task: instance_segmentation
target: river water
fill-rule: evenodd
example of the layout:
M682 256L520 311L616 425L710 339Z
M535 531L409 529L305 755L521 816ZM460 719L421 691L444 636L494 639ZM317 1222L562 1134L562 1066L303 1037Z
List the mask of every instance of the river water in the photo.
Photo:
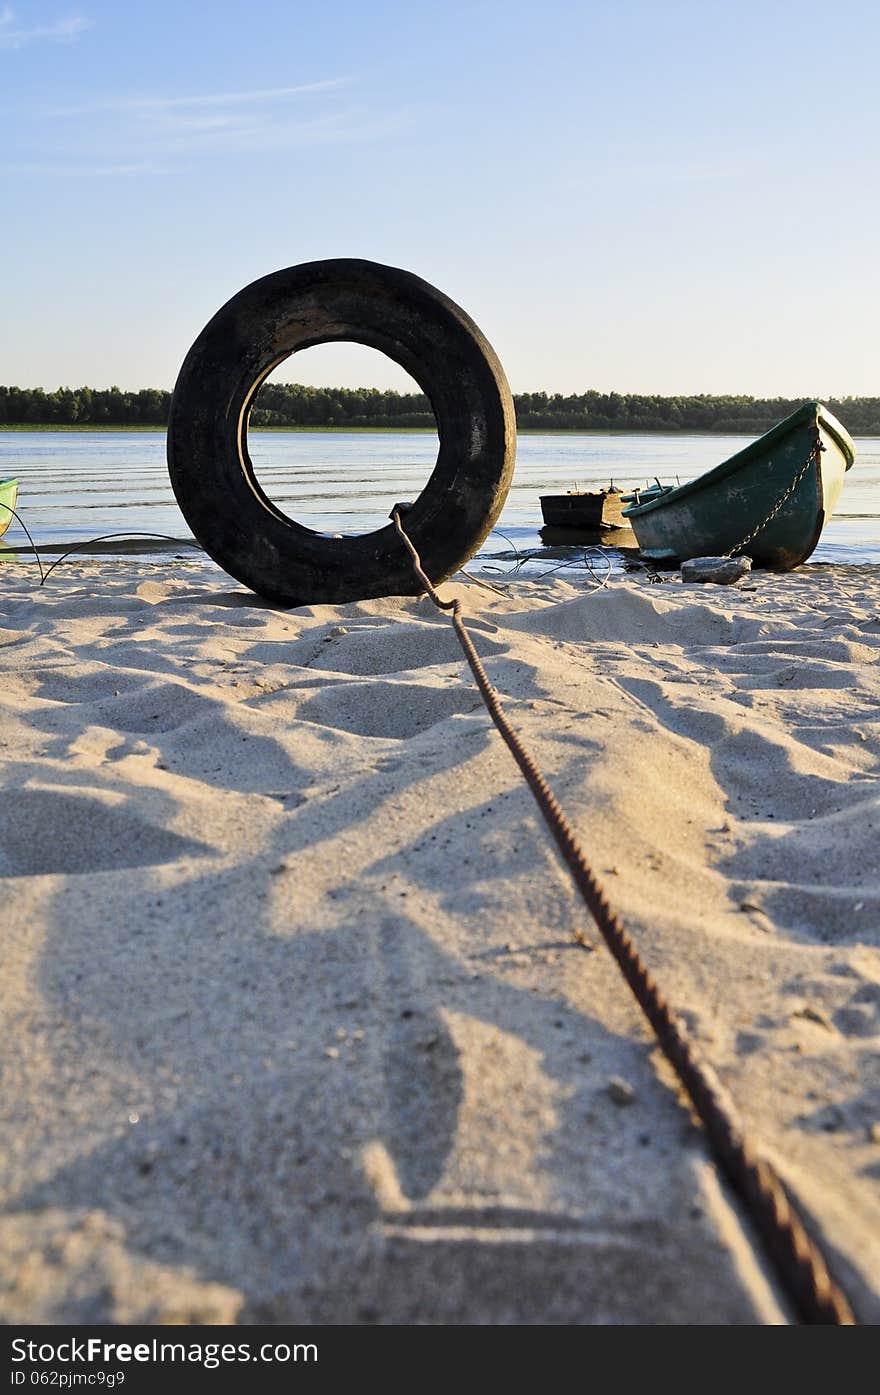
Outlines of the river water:
M20 482L18 508L38 546L55 552L101 534L121 532L161 533L192 541L174 498L166 470L164 432L0 432L0 478L16 475ZM427 480L436 457L437 439L431 432L251 432L248 447L264 491L291 516L322 532L363 532L384 525L393 502L414 498ZM665 482L685 482L742 449L748 440L740 435L534 434L519 436L515 477L498 527L505 536L493 535L484 546L483 557L541 547L539 494L607 484L642 485L656 477ZM880 438L856 439L857 459L846 480L836 515L826 528L811 562L880 563ZM25 558L26 535L14 520L0 546ZM135 544L116 539L109 548L126 555ZM139 548L159 552L163 544L143 539Z

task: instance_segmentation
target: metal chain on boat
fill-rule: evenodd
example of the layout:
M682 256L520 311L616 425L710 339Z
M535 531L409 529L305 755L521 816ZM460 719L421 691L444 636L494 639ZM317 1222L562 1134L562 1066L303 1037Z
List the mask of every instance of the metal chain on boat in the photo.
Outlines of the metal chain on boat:
M435 606L449 615L487 710L520 769L580 893L703 1124L714 1155L724 1173L745 1204L785 1290L800 1318L810 1324L853 1325L856 1321L846 1297L830 1275L824 1256L807 1232L778 1174L745 1130L732 1100L711 1066L705 1062L638 951L626 927L610 905L571 826L536 763L511 724L488 677L464 623L460 600L443 601L424 571L417 551L404 531L397 505L391 515L397 531L410 554L416 577Z
M821 438L817 429L812 448L804 464L794 479L761 522L741 541L728 551L724 556L732 556L741 551L773 520L787 501L792 496L814 462L818 463L819 457L825 448L821 442Z

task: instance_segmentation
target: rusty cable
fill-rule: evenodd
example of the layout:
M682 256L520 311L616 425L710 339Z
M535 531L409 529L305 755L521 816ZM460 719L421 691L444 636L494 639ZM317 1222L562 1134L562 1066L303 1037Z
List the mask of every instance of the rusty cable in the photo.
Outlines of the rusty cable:
M745 1130L735 1104L711 1065L705 1061L641 956L623 922L610 905L572 827L536 763L504 712L498 693L491 684L464 623L460 600L443 601L423 569L419 554L404 531L397 505L391 515L397 531L409 551L416 575L435 607L449 614L486 708L522 773L582 897L705 1128L713 1152L723 1172L741 1198L763 1241L768 1255L799 1318L809 1324L854 1325L856 1320L846 1297L830 1275L826 1259L808 1233L781 1178Z

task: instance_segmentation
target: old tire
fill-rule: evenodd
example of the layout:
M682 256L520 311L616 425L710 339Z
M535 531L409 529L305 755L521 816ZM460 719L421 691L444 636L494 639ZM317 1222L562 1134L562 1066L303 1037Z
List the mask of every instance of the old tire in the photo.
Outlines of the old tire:
M202 331L186 357L173 392L167 440L168 469L177 501L197 541L220 566L252 590L281 605L337 603L390 594L415 594L420 588L403 544L391 524L369 534L332 539L289 518L265 496L256 479L247 451L247 418L256 393L266 376L292 352L326 341L356 341L386 353L414 377L433 405L439 437L438 460L424 489L405 516L405 526L432 581L450 576L473 555L498 518L510 485L515 457L515 419L509 387L495 352L465 312L435 288L408 272L362 260L342 259L301 264L258 279L229 300Z

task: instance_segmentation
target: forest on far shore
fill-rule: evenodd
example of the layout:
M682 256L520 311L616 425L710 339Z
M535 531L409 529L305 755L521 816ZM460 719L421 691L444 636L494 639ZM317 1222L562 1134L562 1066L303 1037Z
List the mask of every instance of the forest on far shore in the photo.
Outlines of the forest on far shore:
M589 390L581 394L533 392L514 394L518 430L542 431L710 432L759 435L811 398L758 398L742 395L659 396ZM263 384L250 414L250 428L434 429L434 417L425 394L373 389L326 388L274 383ZM0 386L0 426L164 427L167 423L171 393L161 389L123 390L119 389L63 388L53 391ZM852 435L880 435L880 397L827 398L826 404Z

